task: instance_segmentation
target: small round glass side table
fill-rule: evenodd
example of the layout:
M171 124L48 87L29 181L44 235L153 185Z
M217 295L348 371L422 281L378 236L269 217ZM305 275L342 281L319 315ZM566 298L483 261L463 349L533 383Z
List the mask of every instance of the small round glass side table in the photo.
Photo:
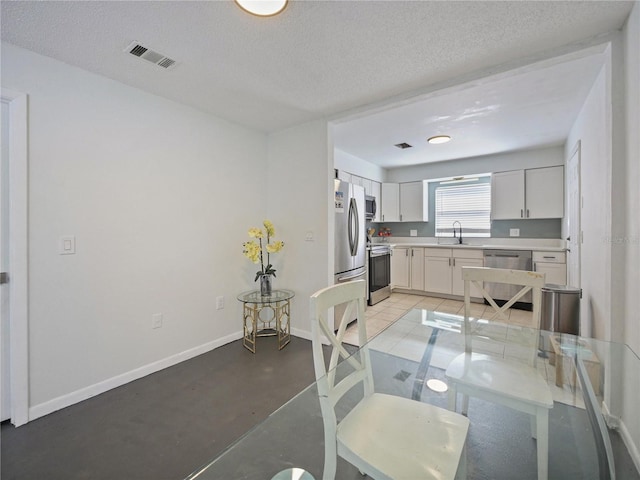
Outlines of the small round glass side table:
M264 336L277 336L279 351L290 342L290 300L295 295L293 291L276 289L272 291L271 295L261 295L260 290L256 290L240 293L237 298L243 305L243 345L254 354L256 350L256 338Z

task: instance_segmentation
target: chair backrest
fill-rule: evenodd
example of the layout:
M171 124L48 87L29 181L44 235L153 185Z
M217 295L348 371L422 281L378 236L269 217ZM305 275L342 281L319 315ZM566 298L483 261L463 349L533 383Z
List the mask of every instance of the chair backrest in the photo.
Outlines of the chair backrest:
M366 333L364 312L364 303L366 295L366 283L363 279L334 285L323 289L313 294L310 298L310 307L313 357L316 378L325 427L335 428L336 420L334 408L336 403L353 387L359 383L363 383L365 397L373 393L373 381L368 351L366 344L367 337ZM357 356L352 355L344 348L342 341L347 325L347 319L353 318L354 311L356 315L360 347ZM334 306L346 304L343 315L343 319L337 332L330 328L328 320L334 316L329 313ZM340 359L345 359L351 367L352 371L336 383L336 368ZM327 368L324 354L323 343L325 337L332 348L329 363Z
M542 288L545 284L545 274L530 271L477 267L462 267L462 275L464 283L465 307L464 323L465 331L465 350L468 352L472 351L473 332L478 330L479 325L473 325L479 320L471 317L471 286L474 285L482 294L494 311L489 316L485 311L484 320L490 322L496 320L502 322L508 322L507 310L531 290L532 294L532 323L524 330L529 333L527 342L523 345L527 350L525 358L530 365L535 365L539 338L539 332L541 316L541 302ZM495 300L487 291L483 282L513 285L521 287L519 291L506 301L503 305L499 306Z

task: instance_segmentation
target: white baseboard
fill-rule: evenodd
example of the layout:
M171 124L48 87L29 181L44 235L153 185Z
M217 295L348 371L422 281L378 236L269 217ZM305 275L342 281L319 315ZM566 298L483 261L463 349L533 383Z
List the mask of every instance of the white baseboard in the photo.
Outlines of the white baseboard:
M33 420L67 407L128 383L200 355L231 342L242 338L242 332L238 331L227 336L174 355L92 385L34 406L29 408L29 421Z
M606 402L603 402L602 407L603 411L603 415L608 426L617 429L620 434L632 460L637 470L640 472L640 451L639 446L635 441L639 439L634 439L626 426L625 422L619 417L612 415L609 410Z
M640 451L637 445L623 421L620 421L619 431L623 439L625 445L635 465L636 469L640 472Z
M311 332L304 330L303 330L295 328L291 329L291 335L311 341L312 340L311 333Z

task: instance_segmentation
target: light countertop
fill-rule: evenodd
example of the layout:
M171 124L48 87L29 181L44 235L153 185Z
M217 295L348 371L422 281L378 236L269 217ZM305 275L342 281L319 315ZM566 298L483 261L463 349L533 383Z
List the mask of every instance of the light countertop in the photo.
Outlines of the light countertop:
M378 238L373 239L373 244L387 244L393 247L418 247L439 248L462 249L483 249L521 250L544 251L566 251L566 246L564 241L557 239L520 239L502 238L498 239L480 238L471 238L467 240L463 240L463 244L453 243L453 239L439 239L441 243L438 243L438 239L430 237L392 237Z

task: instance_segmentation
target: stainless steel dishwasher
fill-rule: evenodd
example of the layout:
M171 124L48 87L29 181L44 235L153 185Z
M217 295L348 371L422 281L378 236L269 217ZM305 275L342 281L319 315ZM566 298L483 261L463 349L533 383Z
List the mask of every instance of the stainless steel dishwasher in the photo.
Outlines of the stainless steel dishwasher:
M529 250L516 250L486 249L484 252L484 267L518 270L532 271L532 252ZM488 292L494 299L498 305L502 305L519 292L522 287L514 285L497 284L489 282L485 282L484 286ZM530 291L522 297L521 301L515 303L513 307L527 310L531 310L532 295Z

